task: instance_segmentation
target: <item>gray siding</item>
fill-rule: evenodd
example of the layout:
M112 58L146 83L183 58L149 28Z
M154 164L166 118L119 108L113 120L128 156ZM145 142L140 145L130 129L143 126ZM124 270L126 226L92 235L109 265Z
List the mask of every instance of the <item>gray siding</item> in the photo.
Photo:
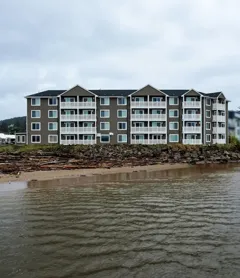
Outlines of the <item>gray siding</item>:
M166 95L162 92L156 89L149 85L145 87L136 92L137 93L132 94L133 97L138 96L149 96L147 95L151 96L149 95L154 96L164 96Z
M171 97L167 98L167 112L166 110L167 116L167 142L170 143L169 139L169 135L172 134L179 134L179 142L183 141L182 140L182 122L183 124L182 117L182 111L183 113L182 106L182 97L178 98L178 105L170 105L169 100L170 102L170 98ZM179 117L174 118L170 118L169 115L169 111L171 110L178 110L179 112ZM170 122L178 122L179 126L179 130L170 130Z

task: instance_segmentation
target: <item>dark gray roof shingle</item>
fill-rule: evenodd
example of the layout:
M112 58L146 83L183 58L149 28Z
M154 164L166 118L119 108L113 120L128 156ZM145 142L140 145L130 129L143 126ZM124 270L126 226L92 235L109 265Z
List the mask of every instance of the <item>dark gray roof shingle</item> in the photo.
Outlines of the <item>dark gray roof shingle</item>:
M103 90L99 89L101 90L88 90L91 92L99 96L110 96L108 97L115 96L123 96L127 97L129 95L133 93L138 90L132 90L134 89L130 90L129 89L127 90L120 90L116 89L110 90L112 89L107 90Z

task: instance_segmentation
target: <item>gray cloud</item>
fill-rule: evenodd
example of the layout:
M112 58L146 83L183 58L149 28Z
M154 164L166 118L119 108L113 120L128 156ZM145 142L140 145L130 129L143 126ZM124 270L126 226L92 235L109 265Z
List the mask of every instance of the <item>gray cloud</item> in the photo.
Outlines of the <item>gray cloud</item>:
M239 107L240 97L238 93L239 83L238 78L240 59L238 46L240 42L240 18L237 13L240 5L237 0L224 1L214 0L210 1L206 0L171 0L167 1L149 0L124 0L120 1L102 0L89 1L67 0L24 0L20 1L8 0L1 0L0 8L0 119L26 114L25 95L49 88L69 88L76 84L91 88L138 88L150 83L159 88L194 88L207 92L222 90L232 102L229 107L234 108Z

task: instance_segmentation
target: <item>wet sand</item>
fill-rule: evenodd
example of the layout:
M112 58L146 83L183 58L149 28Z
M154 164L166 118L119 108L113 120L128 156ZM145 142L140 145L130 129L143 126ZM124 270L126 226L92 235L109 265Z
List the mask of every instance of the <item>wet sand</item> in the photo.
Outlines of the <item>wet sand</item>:
M0 175L0 184L2 183L20 181L32 181L34 180L39 181L43 181L59 179L70 178L76 178L88 176L99 175L103 175L123 173L130 173L138 171L157 171L177 169L188 168L192 166L188 164L165 164L163 165L150 165L146 166L126 167L112 168L108 169L104 168L90 169L65 170L38 171L32 172L22 172L19 177L12 175Z

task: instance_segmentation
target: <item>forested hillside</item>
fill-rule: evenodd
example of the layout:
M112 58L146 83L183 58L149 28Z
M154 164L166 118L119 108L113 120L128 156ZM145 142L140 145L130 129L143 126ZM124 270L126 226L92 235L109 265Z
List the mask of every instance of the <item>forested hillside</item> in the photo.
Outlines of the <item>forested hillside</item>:
M22 117L17 117L0 121L0 133L4 133L13 134L16 132L25 132L26 130L26 117L24 116Z

